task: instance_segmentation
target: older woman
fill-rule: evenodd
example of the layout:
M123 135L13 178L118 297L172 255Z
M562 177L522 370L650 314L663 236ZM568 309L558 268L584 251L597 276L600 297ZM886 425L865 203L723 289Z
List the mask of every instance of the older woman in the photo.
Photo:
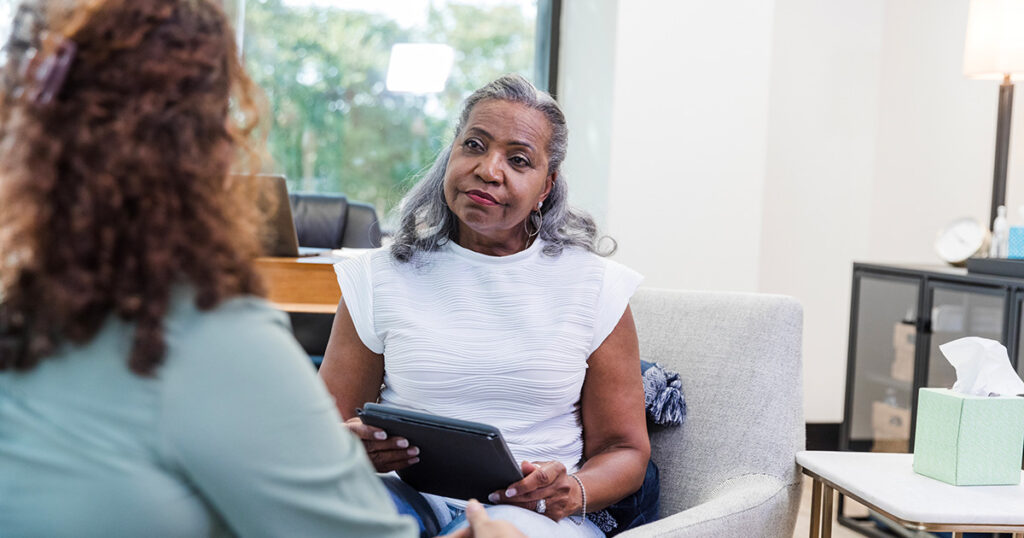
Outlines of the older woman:
M231 29L215 0L37 0L20 6L5 51L9 58L0 78L0 536L416 536L413 520L399 516L373 471L359 442L341 426L333 403L291 335L285 316L259 297L260 285L251 263L258 233L228 174L234 153L253 126L252 86L239 63ZM476 536L496 536L509 530L473 515ZM229 115L232 96L239 107Z
M637 490L642 483L649 456L636 333L628 302L641 276L601 255L593 219L567 205L567 188L559 168L566 154L568 127L556 101L519 76L509 74L487 85L467 98L452 143L402 202L400 230L391 248L336 265L342 296L321 373L348 425L361 438L378 471L395 470L418 462L418 448L358 421L354 410L370 400L498 426L522 468L525 478L490 496L492 516L511 519L529 535L602 535L582 514L600 510ZM426 496L442 526L461 507L457 501Z

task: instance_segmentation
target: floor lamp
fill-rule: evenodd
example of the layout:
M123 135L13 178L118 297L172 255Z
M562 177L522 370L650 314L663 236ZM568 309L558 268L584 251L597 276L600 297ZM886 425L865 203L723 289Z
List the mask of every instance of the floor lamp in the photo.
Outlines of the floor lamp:
M970 0L964 55L964 74L970 78L1000 80L995 157L989 225L991 227L996 216L998 206L1005 205L1006 183L1013 95L1013 80L1024 75L1024 0Z

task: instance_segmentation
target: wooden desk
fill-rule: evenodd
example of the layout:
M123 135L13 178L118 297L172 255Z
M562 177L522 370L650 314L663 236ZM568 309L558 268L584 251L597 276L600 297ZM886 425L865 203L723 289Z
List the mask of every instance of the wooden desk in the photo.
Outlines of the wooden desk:
M267 298L283 311L292 312L323 313L334 314L341 298L341 294L332 265L340 259L325 257L279 258L262 257L256 259L255 266L262 277L267 288Z

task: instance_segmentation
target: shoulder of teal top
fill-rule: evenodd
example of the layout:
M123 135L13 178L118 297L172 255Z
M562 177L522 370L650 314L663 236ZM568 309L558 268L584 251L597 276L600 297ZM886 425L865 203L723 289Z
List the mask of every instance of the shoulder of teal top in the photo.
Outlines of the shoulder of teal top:
M195 309L186 294L168 319L168 358L159 374L164 382L161 409L161 445L168 464L184 473L236 533L249 536L307 535L413 536L411 521L399 517L360 445L344 428L331 398L315 374L312 365L290 333L287 317L260 298L242 297L230 299L208 312Z

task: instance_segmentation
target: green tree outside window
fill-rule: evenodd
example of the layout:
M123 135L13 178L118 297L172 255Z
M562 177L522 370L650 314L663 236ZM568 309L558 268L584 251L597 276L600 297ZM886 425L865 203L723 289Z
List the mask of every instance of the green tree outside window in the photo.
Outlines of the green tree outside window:
M427 1L425 24L406 27L383 13L334 7L330 2L310 0L247 0L245 5L244 50L246 68L267 94L271 111L269 143L273 171L287 175L291 191L340 192L355 200L372 203L383 216L392 209L408 186L408 180L431 162L439 150L451 140L451 131L460 102L476 88L504 73L515 72L533 78L536 16L536 0L472 2ZM389 92L385 85L391 46L397 43L443 43L455 48L455 63L443 93L418 95Z

